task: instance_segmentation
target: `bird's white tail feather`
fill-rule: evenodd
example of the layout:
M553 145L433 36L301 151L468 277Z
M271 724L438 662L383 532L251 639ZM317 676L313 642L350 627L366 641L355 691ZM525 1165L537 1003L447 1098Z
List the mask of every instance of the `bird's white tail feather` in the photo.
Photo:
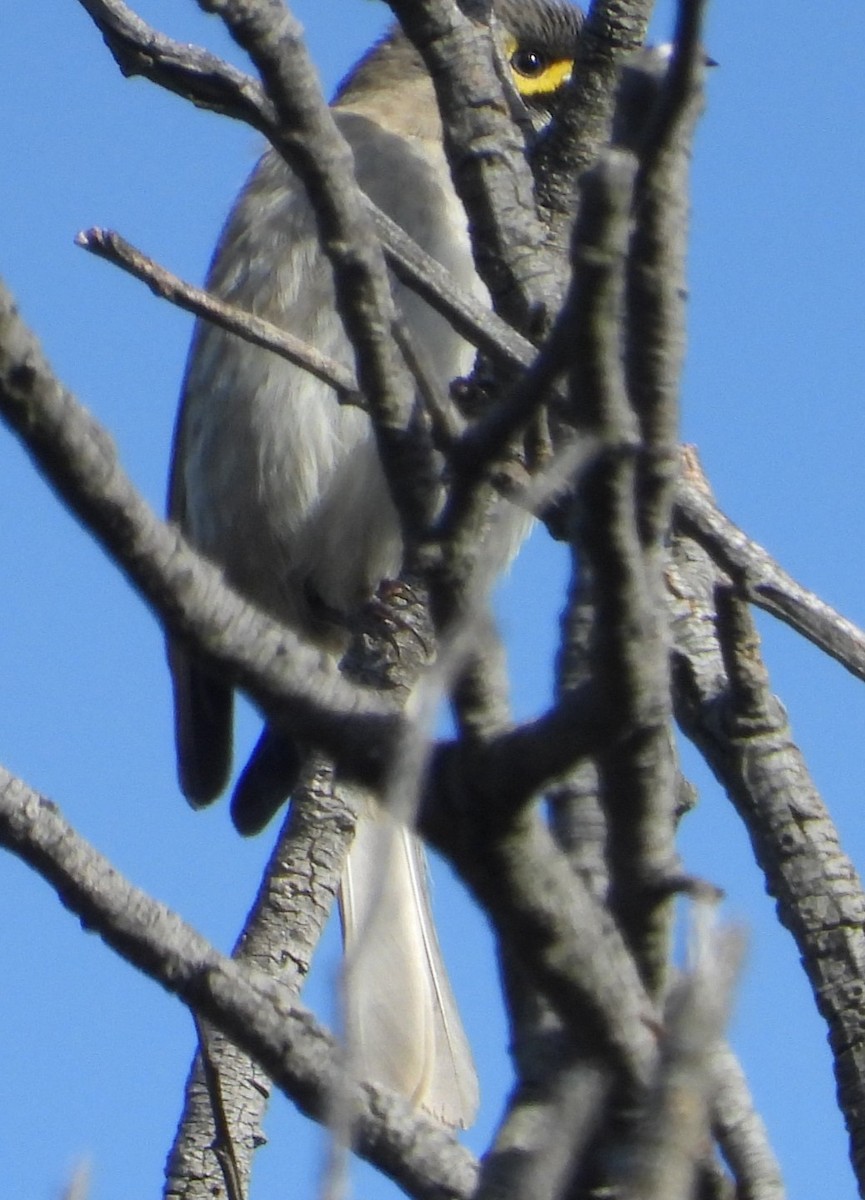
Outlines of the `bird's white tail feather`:
M394 1088L446 1125L467 1127L474 1119L478 1104L478 1085L474 1063L442 959L430 909L425 853L417 837L384 813L361 820L341 882L340 902L346 958L346 1025L356 1074Z

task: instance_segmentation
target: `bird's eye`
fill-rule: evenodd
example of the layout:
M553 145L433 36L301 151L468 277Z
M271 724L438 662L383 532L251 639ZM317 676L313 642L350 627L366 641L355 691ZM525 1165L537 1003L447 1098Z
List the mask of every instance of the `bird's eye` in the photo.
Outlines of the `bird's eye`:
M517 48L510 57L510 64L513 70L519 75L526 78L536 78L543 74L550 64L550 57L541 51L531 48Z

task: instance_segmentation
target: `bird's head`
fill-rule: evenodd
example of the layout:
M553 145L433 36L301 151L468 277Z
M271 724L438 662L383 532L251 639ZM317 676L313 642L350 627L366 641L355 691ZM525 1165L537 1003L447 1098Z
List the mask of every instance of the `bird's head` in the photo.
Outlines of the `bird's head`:
M583 16L580 9L564 0L493 0L494 31L503 63L536 128L547 125L555 106L555 102L570 79ZM395 26L363 57L339 87L334 104L362 112L396 132L440 138L441 132L432 82L418 53L399 28Z

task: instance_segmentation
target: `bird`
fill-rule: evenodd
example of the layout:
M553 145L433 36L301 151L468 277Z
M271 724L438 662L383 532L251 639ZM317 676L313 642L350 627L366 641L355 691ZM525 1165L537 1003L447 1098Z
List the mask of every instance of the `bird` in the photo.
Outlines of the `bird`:
M168 516L234 588L324 653L338 657L346 643L346 618L399 571L402 548L397 517L385 482L368 416L361 408L340 404L334 391L309 372L200 319L191 341L175 430L169 488ZM359 1074L392 1088L439 1121L451 1127L471 1125L478 1106L477 1074L439 947L431 913L424 851L416 835L382 812L361 819L339 887L346 957L353 962L347 1005L353 1062ZM474 267L465 214L451 182L432 80L412 43L396 25L364 55L339 87L331 105L336 125L352 151L357 182L368 197L447 270L459 287L489 302ZM227 302L274 322L342 363L352 365L352 350L336 309L331 267L318 242L314 214L302 184L278 154L269 148L259 160L227 219L209 269L207 288ZM179 638L168 637L168 656L173 685L178 772L181 790L196 808L214 801L228 785L232 760L233 692L211 664ZM538 129L549 120L554 99L569 79L583 14L564 0L494 0L495 29L515 87ZM231 817L241 833L261 830L287 798L300 766L298 747L266 727L234 791ZM393 280L395 305L433 384L442 394L471 368L475 351L417 295ZM354 957L373 909L378 915Z

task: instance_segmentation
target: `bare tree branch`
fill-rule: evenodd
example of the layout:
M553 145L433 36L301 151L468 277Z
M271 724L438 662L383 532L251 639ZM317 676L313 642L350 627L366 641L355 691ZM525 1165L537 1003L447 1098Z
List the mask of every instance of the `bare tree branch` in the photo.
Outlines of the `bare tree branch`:
M539 144L533 156L533 169L537 182L538 203L548 228L549 243L564 248L567 244L577 207L576 180L609 141L618 73L625 57L643 43L653 5L650 0L593 0L582 28L570 86L571 94L564 103L550 132Z
M370 1083L353 1083L345 1079L343 1056L332 1038L303 1007L292 1001L280 984L257 969L225 958L173 913L127 882L100 854L74 833L54 805L0 768L0 843L38 871L56 889L64 904L113 949L223 1031L260 1062L270 1076L308 1117L326 1121L331 1096L337 1088L350 1094L354 1117L355 1149L419 1200L469 1200L478 1169L472 1157L438 1123L411 1112L404 1100Z
M574 876L538 814L530 813L503 824L492 807L472 813L470 795L440 795L441 818L453 826L460 841L455 866L489 916L503 943L510 949L565 1024L601 1051L611 1056L617 1072L633 1084L645 1079L654 1058L654 1008L641 984L632 958L609 913Z
M227 1106L223 1092L221 1075L211 1043L211 1037L205 1024L193 1013L199 1048L197 1057L201 1065L204 1083L210 1103L210 1116L214 1132L210 1147L219 1165L226 1192L227 1200L244 1200L246 1189L244 1185L238 1153L235 1148L234 1130L237 1126ZM170 1184L166 1194L171 1195Z
M203 48L175 41L148 25L122 0L77 0L94 21L122 73L129 78L140 74L199 107L241 120L265 133L278 121L276 111L258 82Z
M603 1069L575 1055L575 1061L560 1061L543 1081L526 1083L524 1073L497 1132L492 1146L482 1163L476 1200L521 1200L529 1195L534 1200L554 1200L565 1193L576 1170L584 1157L603 1115L609 1080Z
M647 452L641 455L638 505L641 539L656 561L656 584L663 590L658 571L669 531L678 469L679 394L685 350L686 259L689 209L688 173L695 127L703 106L704 57L700 35L706 4L700 0L689 0L681 5L674 47L666 77L660 88L657 110L647 132L635 189L636 220L628 263L626 368L630 401L638 417Z
M313 954L334 899L341 869L354 833L357 813L351 808L352 790L334 787L332 773L325 763L316 762L292 797L291 808L276 843L255 902L234 949L233 957L277 978L287 998L298 996L308 973ZM271 1082L260 1066L217 1029L209 1030L210 1055L219 1076L219 1097L225 1113L242 1192L248 1189L254 1151L262 1144L261 1120L270 1096ZM209 1197L217 1193L223 1175L214 1157L213 1084L206 1078L200 1058L195 1059L187 1082L183 1115L167 1162L165 1196L192 1200L196 1196Z
M584 177L581 213L576 232L577 271L573 307L574 364L571 383L575 423L600 441L601 451L579 481L578 494L582 519L577 530L577 545L592 581L595 609L592 662L601 691L609 694L621 720L621 740L599 760L601 796L609 820L608 843L613 902L651 991L662 985L656 971L667 956L655 942L657 908L675 868L669 836L661 836L659 822L673 823L672 776L662 788L656 773L667 755L659 744L668 738L664 637L653 603L657 565L644 560L637 520L639 433L627 394L619 343L619 317L622 310L624 268L634 164L617 152Z
M212 660L222 663L240 685L278 721L280 708L289 715L292 729L326 748L349 747L346 737L354 721L358 725L357 766L380 774L384 747L400 726L389 702L346 681L331 661L233 592L213 566L187 546L177 531L157 519L122 472L113 446L102 428L55 379L34 338L19 318L10 295L0 284L0 413L21 439L47 479L106 549L167 626L181 635L192 636ZM350 751L342 761L347 766L352 756Z
M632 1145L623 1193L627 1200L690 1200L700 1162L706 1154L712 1104L714 1055L727 1020L732 989L742 959L742 935L732 930L699 929L700 924L708 924L710 916L699 911L706 903L697 901L695 920L697 946L691 971L674 987L667 1005L664 1036L656 1074L643 1117Z
M665 619L663 571L678 459L678 397L684 353L688 163L696 121L702 106L702 50L699 38L704 4L687 1L681 6L672 61L662 89L658 119L650 132L635 182L633 200L635 222L626 263L624 361L629 414L614 393L596 416L609 437L626 440L636 417L641 444L632 469L623 461L610 467L611 494L617 477L622 496L607 503L608 523L586 522L590 542L583 540L594 591L598 629L597 653L605 653L604 674L617 686L624 683L631 704L628 754L619 749L599 759L601 798L608 816L608 853L611 866L611 903L618 909L652 995L663 993L669 956L670 906L662 901L679 876L675 843L679 771L670 730L669 636ZM617 551L627 574L621 581L608 547ZM584 483L581 503L594 508L593 496ZM631 519L642 550L642 567L638 566ZM619 645L617 630L628 631ZM577 327L591 328L584 317ZM616 351L607 349L607 363Z
M715 1052L713 1067L714 1092L712 1114L712 1128L721 1150L734 1176L739 1200L784 1200L786 1194L778 1162L770 1144L764 1123L755 1109L743 1070L729 1046L721 1044Z
M685 476L678 485L676 512L677 527L700 544L727 575L743 598L783 621L837 661L858 678L865 680L865 632L791 577L766 550L751 539L718 508L691 448L687 448Z
M859 1012L865 957L865 894L853 863L843 852L838 834L792 737L784 708L770 691L756 632L744 604L733 597L703 552L686 539L676 539L676 569L672 579L676 609L675 668L677 715L685 732L698 745L744 821L770 894L777 899L779 917L796 941L820 1011L828 1025L839 1097L851 1141L851 1156L860 1187L865 1186L865 1073L862 1069L863 1041Z

